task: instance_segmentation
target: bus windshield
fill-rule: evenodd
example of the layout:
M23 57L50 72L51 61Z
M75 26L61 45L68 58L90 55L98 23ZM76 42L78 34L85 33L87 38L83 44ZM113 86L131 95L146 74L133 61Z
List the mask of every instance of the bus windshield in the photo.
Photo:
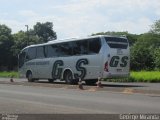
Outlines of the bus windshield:
M105 41L106 41L110 48L114 48L127 49L128 45L128 40L124 38L110 37L105 37Z

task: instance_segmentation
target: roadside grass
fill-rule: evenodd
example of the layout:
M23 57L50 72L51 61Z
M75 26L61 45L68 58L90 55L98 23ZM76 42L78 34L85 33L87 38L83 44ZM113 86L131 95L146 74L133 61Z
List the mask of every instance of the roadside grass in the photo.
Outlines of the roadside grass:
M11 72L3 71L4 72L0 72L0 77L7 77L5 78L10 77L8 78L12 77L17 78L19 77L18 72L12 71Z
M138 72L131 72L131 74L129 78L131 81L138 82L160 82L160 71L142 71Z

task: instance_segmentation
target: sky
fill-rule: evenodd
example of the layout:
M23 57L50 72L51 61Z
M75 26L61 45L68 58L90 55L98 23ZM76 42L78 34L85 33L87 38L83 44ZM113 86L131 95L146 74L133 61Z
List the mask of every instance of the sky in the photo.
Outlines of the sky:
M12 29L12 33L16 33L21 30L26 31L25 25L28 25L30 30L38 22L44 23L48 21L54 24L53 28L57 35L58 39L78 37L88 36L93 33L111 31L127 31L134 34L139 34L147 32L151 27L151 26L155 21L160 19L160 0L0 0L0 24L4 24L8 26L8 27Z

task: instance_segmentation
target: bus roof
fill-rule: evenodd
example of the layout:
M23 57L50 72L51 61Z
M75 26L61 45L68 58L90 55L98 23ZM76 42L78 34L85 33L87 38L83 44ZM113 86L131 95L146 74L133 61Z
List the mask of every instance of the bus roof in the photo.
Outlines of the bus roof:
M82 40L91 38L104 37L115 37L122 38L126 39L126 36L120 36L106 35L97 35L93 36L90 36L81 38L77 38L63 39L61 40L57 39L59 40L54 40L46 42L47 43L38 44L30 45L26 47L23 49L22 50L26 49L27 48L40 46L53 44L58 43L67 42L71 41Z

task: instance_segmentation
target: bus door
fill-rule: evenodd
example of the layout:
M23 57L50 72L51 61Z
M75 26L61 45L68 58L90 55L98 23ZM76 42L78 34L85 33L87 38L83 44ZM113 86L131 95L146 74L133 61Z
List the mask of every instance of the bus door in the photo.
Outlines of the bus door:
M29 70L31 70L33 77L34 78L38 77L37 76L36 62L36 47L31 47L29 48L28 48L26 57L25 62L26 72Z

